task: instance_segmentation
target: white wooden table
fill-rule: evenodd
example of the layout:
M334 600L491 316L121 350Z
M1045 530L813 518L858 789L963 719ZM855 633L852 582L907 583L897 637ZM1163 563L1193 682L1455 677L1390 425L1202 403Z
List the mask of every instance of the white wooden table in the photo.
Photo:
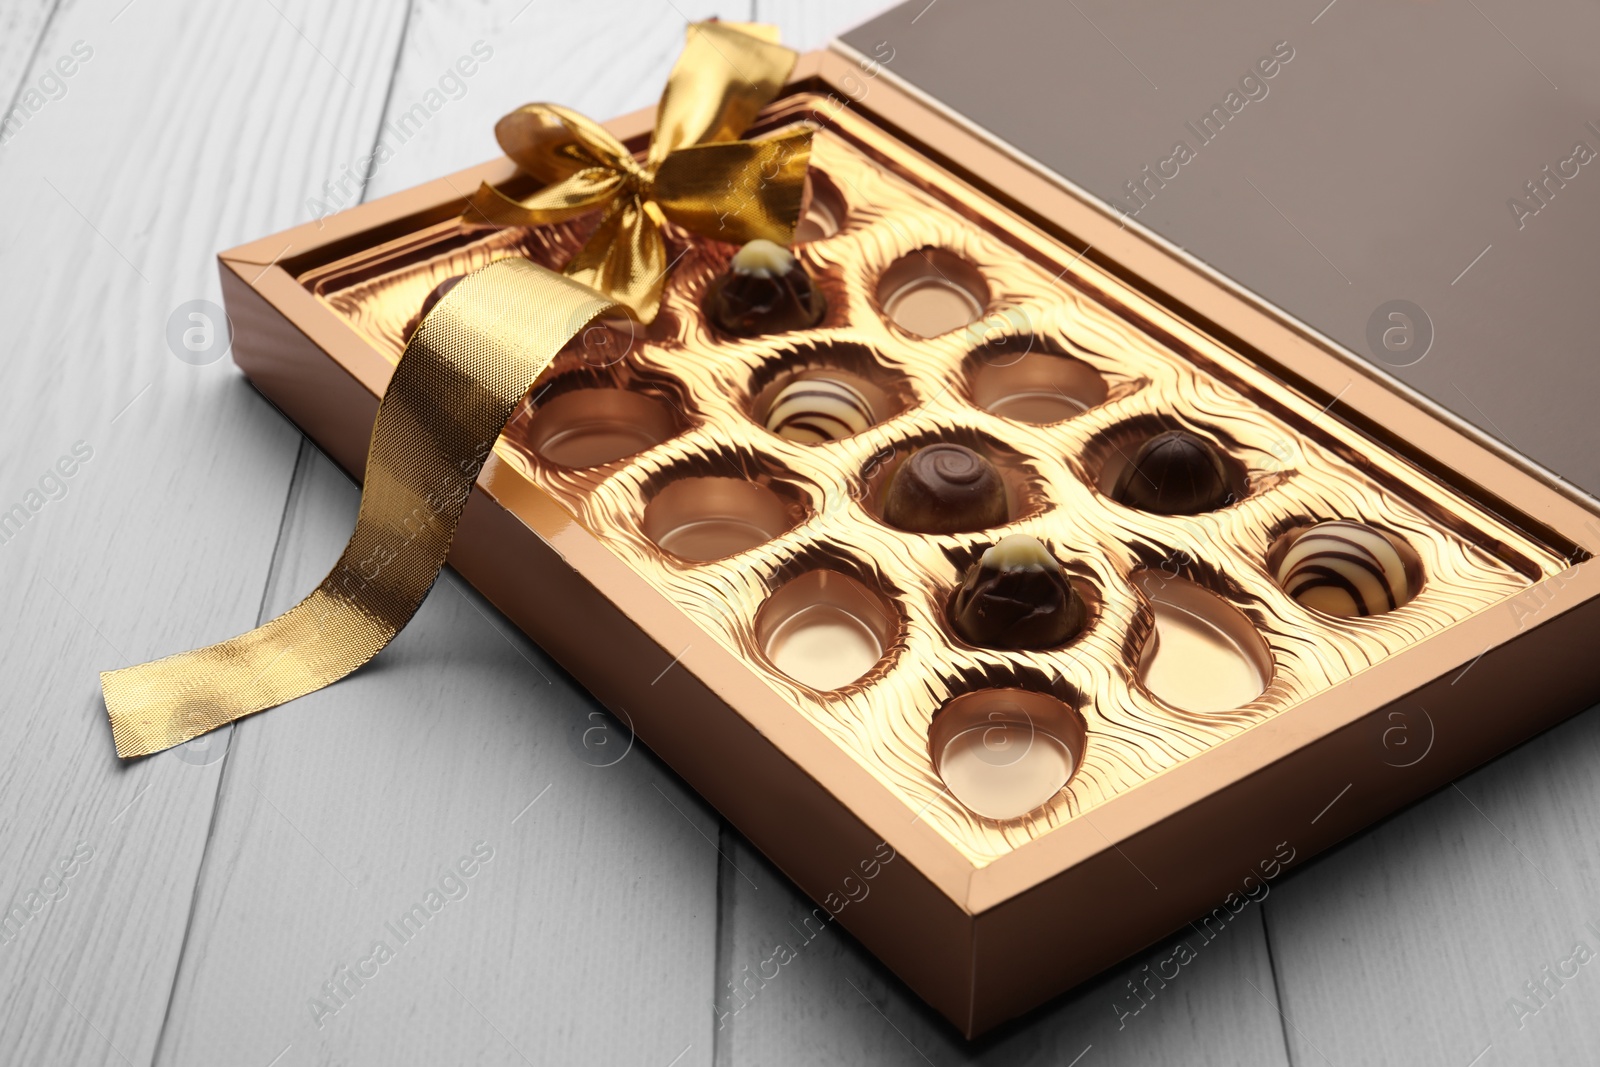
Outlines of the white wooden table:
M965 1044L840 930L827 931L736 1013L728 984L770 952L808 903L709 808L642 747L613 763L592 745L599 706L453 574L444 575L415 621L374 664L342 684L187 747L124 766L114 758L95 673L230 636L287 607L322 577L352 526L359 492L224 361L198 367L175 358L165 340L169 313L187 299L220 300L213 253L306 219L374 146L385 121L413 107L480 41L494 53L360 190L378 196L493 156L492 121L525 100L554 99L601 118L650 104L679 48L685 20L710 14L779 22L789 42L810 49L873 11L879 0L585 3L544 0L233 0L0 0L0 102L26 112L0 143L0 324L0 514L20 504L26 519L0 530L0 638L7 678L0 780L0 1064L604 1064L1395 1064L1453 1066L1600 1062L1600 964L1579 963L1600 950L1600 716L1580 717L1284 878L1172 980L1128 999L1179 936L983 1041ZM392 930L431 891L442 905L404 939Z

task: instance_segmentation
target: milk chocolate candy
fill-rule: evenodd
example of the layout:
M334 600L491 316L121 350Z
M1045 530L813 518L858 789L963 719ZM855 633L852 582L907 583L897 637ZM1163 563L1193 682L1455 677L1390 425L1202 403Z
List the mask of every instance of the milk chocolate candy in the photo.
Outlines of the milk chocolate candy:
M979 453L959 444L943 443L920 447L897 468L889 480L883 502L883 517L890 525L913 532L946 534L972 531L999 525L1008 520L1008 509L1004 484L994 466Z
M990 648L1032 650L1052 648L1071 640L1085 627L1087 606L1065 575L1059 563L1039 540L1025 535L1011 535L991 546L968 572L952 603L951 622L956 633L971 644Z
M728 333L747 336L809 328L819 323L825 311L825 302L802 265L788 250L770 240L756 239L743 246L733 257L728 271L714 282L707 299L707 311L712 322Z

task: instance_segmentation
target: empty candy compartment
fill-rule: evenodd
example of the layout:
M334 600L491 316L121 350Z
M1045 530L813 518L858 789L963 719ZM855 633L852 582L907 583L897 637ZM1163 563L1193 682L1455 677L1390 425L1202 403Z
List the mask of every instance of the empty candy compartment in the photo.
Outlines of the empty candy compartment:
M790 530L804 515L803 497L792 486L782 485L781 492L765 482L722 476L685 476L670 482L654 495L644 509L642 524L644 533L662 549L679 558L693 562L707 562L731 556L771 540Z
M1087 733L1082 715L1052 695L1016 688L993 688L967 693L950 700L935 714L929 734L933 768L956 799L975 814L997 820L1020 818L1048 803L1065 788L1082 759Z
M782 674L817 691L832 691L858 681L875 667L893 643L899 629L899 615L888 598L842 571L818 568L795 577L775 591L760 608L755 621L757 642L768 662Z
M1147 568L1129 576L1136 589L1142 592L1153 614L1153 625L1141 649L1136 674L1141 684L1152 695L1176 709L1198 713L1231 711L1260 697L1273 677L1274 663L1269 646L1254 625L1237 608L1195 582Z
M837 187L826 174L813 165L808 171L803 192L801 214L794 235L794 243L799 244L830 238L840 232L847 217L845 202Z
M672 409L660 399L618 388L582 388L565 392L537 404L528 431L528 444L541 459L562 467L579 468L598 466L642 452L677 434L679 428Z
M1045 425L1070 419L1107 400L1108 385L1100 374L1082 361L1053 350L1032 334L998 339L971 353L966 363L967 385L973 404L996 415L1019 422Z
M951 332L982 318L991 298L988 283L976 266L956 253L937 247L925 247L900 257L880 275L876 288L877 301L885 318L905 332L918 337L930 338Z

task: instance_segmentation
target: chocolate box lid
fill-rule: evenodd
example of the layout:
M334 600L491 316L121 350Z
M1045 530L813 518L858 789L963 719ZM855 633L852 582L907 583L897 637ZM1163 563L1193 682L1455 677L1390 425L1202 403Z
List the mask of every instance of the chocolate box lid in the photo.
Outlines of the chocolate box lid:
M845 34L834 47L874 61L873 74L890 78L1172 245L1176 246L1456 416L1488 439L1592 496L1600 494L1600 455L1591 415L1600 384L1595 288L1600 275L1600 72L1588 52L1600 35L1600 8L1565 0L1539 4L1538 13L1497 2L1364 4L1321 0L1288 6L1263 0L1163 6L999 0L981 4L912 0Z

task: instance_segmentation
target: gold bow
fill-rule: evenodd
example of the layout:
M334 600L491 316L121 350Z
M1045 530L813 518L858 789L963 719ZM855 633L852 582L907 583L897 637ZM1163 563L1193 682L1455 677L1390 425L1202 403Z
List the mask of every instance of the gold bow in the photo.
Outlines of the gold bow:
M524 173L544 183L542 189L518 201L485 183L470 199L463 220L500 226L534 226L560 222L603 207L598 227L564 272L625 307L641 322L650 323L657 314L669 264L661 226L668 220L701 236L740 244L760 237L786 245L791 242L810 154L811 130L800 130L753 142L736 139L779 92L792 70L797 54L778 44L772 27L707 21L689 25L686 44L664 88L648 153L641 162L603 127L568 109L553 104L529 104L503 117L495 127L499 145Z

